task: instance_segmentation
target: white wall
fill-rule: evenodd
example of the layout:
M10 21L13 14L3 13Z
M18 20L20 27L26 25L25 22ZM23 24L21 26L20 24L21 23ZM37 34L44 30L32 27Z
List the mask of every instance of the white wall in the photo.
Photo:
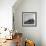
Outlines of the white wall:
M42 46L46 46L46 0L41 0L41 34L42 42Z
M24 38L28 37L26 38L31 39L35 41L36 46L41 46L41 1L39 0L23 0L23 2L19 4L22 4L17 7L19 8L14 8L13 11L14 9L14 14L15 18L14 16L15 22L15 29L19 31L17 32L22 32L24 36ZM22 14L23 10L25 12L37 12L37 27L22 27ZM16 6L15 4L14 6Z
M17 0L0 0L0 27L6 27L10 29L12 28L12 7L16 1Z

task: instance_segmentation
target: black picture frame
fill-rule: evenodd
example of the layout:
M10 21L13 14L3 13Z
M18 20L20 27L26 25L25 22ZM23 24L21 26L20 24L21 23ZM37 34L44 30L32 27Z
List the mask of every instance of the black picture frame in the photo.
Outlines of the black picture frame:
M27 27L36 27L37 25L37 12L22 12L22 26Z

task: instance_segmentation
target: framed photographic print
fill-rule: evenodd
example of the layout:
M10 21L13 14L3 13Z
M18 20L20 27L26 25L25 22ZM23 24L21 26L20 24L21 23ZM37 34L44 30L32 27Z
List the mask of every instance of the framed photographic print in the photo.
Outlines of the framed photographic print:
M22 12L22 26L29 27L36 27L37 25L37 12Z

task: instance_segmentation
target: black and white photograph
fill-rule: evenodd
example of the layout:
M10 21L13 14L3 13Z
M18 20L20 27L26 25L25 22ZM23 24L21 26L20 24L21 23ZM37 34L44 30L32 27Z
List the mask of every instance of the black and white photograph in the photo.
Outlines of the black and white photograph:
M32 27L36 26L37 22L37 13L35 12L22 12L22 26L28 26Z

